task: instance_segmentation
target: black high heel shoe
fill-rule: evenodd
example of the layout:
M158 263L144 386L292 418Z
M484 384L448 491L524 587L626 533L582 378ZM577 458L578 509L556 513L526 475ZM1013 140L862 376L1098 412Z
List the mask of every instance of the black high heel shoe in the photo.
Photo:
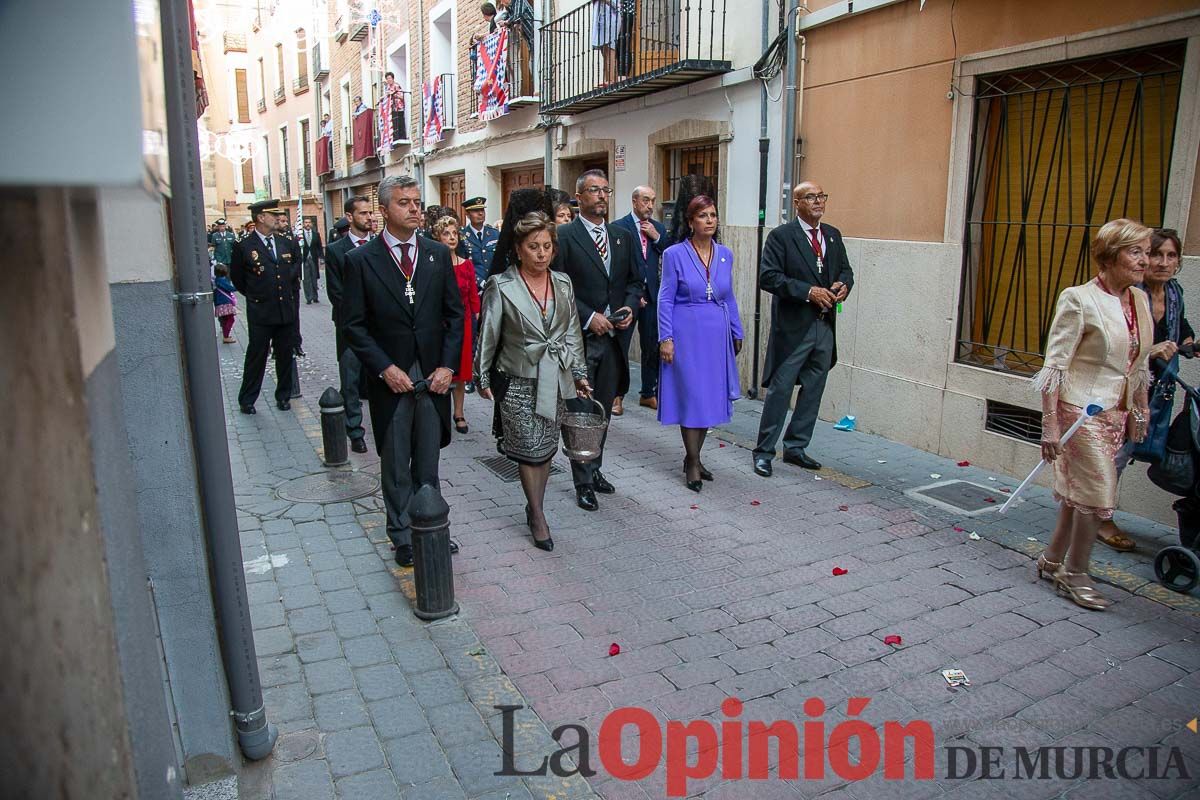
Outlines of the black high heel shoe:
M688 460L686 457L684 461L685 482L685 486L690 490L697 493L701 491L703 485L702 480L703 472L703 468L701 468L701 479L691 480L688 477Z
M554 543L552 537L548 536L545 540L538 540L533 533L533 526L531 510L527 504L526 509L527 526L529 527L534 546L546 552L552 552L554 548Z

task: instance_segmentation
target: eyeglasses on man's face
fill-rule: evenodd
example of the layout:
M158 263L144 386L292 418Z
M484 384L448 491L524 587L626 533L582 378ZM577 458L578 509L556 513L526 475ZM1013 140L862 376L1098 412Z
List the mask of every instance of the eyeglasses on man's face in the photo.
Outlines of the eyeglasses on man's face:
M584 193L600 196L604 196L607 197L612 195L614 190L610 187L604 186L592 186L584 189Z
M829 195L826 193L816 194L812 193L808 193L799 197L800 200L809 203L819 202L823 203L829 200Z

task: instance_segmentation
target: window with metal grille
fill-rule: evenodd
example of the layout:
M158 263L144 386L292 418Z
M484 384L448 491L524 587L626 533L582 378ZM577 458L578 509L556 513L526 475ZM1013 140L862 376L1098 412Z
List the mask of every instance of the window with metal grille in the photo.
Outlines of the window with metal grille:
M1042 432L1040 412L988 399L986 405L985 430L1034 444L1040 443Z
M719 143L714 139L709 141L667 147L663 151L663 181L661 198L664 211L664 221L669 229L671 220L675 212L674 205L678 195L680 179L688 175L700 175L711 179L714 185L719 185Z
M980 77L977 81L958 334L957 361L1027 376L1039 370L1057 298L1064 288L1086 282L1094 275L1088 252L1091 233L1108 220L1128 215L1150 226L1162 226L1186 44L1178 43Z
M300 178L300 188L309 192L312 188L311 176L312 178L311 161L311 137L309 120L305 119L300 121L301 155L302 160Z

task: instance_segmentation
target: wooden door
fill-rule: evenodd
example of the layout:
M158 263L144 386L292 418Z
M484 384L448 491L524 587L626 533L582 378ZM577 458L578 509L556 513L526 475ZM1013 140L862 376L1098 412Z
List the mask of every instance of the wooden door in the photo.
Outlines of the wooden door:
M465 174L460 173L452 175L441 176L439 193L440 205L451 208L461 222L465 219L462 207L465 197Z
M506 212L508 199L511 193L517 189L534 188L544 188L544 166L535 166L502 171L502 213Z

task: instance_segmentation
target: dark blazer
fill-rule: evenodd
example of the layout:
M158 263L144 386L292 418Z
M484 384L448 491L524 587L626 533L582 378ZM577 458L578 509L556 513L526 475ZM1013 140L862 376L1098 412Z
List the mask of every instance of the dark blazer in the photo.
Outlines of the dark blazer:
M325 269L327 294L332 310L332 319L335 326L335 347L338 358L349 346L344 335L344 314L341 308L343 293L343 280L345 257L349 251L354 249L353 239L347 235L329 244L325 250Z
M642 278L645 287L643 297L651 304L656 303L661 281L661 255L671 243L662 222L650 219L660 238L656 241L647 240L647 254L643 256L640 244L638 222L632 213L617 220L614 224L627 230L633 237L632 247L635 264L638 273Z
M626 229L612 224L607 225L611 268L607 273L594 241L579 217L571 222L557 227L558 249L552 269L565 273L571 278L586 349L590 360L598 357L612 338L607 335L598 338L588 330L587 323L593 313L605 313L606 306L613 312L626 305L636 313L645 286L636 269L633 250L639 247ZM620 357L618 395L628 392L629 375L627 360L622 347L616 347Z
M304 260L308 259L310 255L316 260L323 257L323 249L322 240L318 231L314 227L311 232L312 236L311 248L306 244L303 232L297 235L296 240L301 250L301 254Z
M407 372L416 361L427 378L440 366L458 372L462 355L464 311L448 247L433 241L419 237L414 280L415 302L410 304L404 294L405 282L397 265L389 253L383 236L378 236L369 243L346 253L341 277L343 328L346 340L364 366L376 445L380 450L399 399L379 376L391 364ZM450 404L448 395L430 395L443 421L442 447L450 442Z
M790 223L774 229L768 234L764 247L759 283L763 291L773 294L771 327L762 385L768 386L774 371L802 342L809 328L818 318L818 307L807 301L809 290L814 286L826 288L839 281L852 291L854 276L840 231L832 226L820 222L819 228L825 241L822 272L818 274L815 253L798 220L794 218ZM837 363L836 338L837 309L831 309L826 316L834 332L834 349L831 367Z
M235 286L247 299L247 324L275 325L290 324L297 319L296 294L299 290L301 271L301 259L299 249L295 242L273 233L276 256L272 256L270 250L255 232L233 246L230 268L230 277Z

